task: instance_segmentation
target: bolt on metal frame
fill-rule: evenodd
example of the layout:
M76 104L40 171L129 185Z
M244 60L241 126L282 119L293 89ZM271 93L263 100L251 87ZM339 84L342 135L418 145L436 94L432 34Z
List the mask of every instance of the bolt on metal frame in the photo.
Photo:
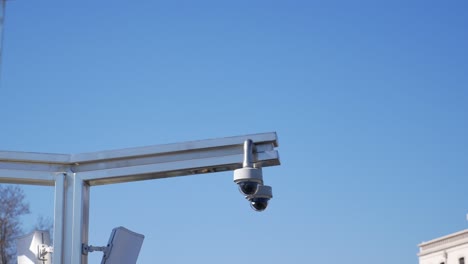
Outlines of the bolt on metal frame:
M0 183L5 183L55 186L54 229L54 246L53 259L55 263L74 264L88 264L87 256L82 254L82 244L88 245L90 186L138 181L234 170L242 167L245 158L243 149L245 140L251 140L255 146L253 161L256 167L276 166L280 164L279 155L275 149L278 145L276 132L213 139L124 149L77 154L59 154L0 151Z

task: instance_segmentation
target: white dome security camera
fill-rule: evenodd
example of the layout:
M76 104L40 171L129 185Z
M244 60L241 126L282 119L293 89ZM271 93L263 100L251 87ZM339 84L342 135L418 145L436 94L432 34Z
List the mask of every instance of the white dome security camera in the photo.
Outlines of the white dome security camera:
M252 140L249 139L244 142L244 155L243 168L238 169L234 170L234 182L238 184L240 192L249 200L252 208L256 211L262 211L266 209L268 205L268 201L272 198L272 187L263 185L263 179L262 168L253 168L253 150L254 146Z
M266 209L268 205L268 201L273 197L272 194L272 188L269 186L263 185L259 185L257 191L254 195L248 196L246 197L250 202L251 207L256 211L262 211Z

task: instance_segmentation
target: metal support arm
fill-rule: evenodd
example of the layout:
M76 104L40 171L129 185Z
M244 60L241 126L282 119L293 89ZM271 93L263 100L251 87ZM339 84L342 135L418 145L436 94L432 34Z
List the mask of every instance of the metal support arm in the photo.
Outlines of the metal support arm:
M94 246L90 245L82 244L82 254L84 255L88 255L89 252L100 251L104 253L106 255L109 249L109 247L107 246Z

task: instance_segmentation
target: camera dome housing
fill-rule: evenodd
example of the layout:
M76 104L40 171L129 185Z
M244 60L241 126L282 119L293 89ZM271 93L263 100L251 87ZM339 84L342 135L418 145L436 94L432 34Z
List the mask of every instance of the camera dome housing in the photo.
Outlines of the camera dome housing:
M250 205L252 209L259 212L264 210L267 208L269 199L267 198L252 198L250 201Z
M263 179L262 172L261 168L249 168L247 167L235 170L234 171L234 182L238 184L239 190L242 194L247 196L252 195L256 193L259 186L263 184Z
M259 185L255 194L246 197L250 202L252 209L259 212L264 210L267 208L269 200L273 197L272 194L272 190L271 186Z
M252 195L256 193L258 188L258 186L262 183L251 181L242 181L238 183L239 190L242 194L247 195Z

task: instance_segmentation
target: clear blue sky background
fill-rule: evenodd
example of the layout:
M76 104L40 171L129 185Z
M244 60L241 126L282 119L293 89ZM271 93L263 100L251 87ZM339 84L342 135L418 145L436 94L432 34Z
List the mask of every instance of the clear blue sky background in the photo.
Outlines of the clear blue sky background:
M276 131L280 140L281 166L266 168L264 174L266 183L273 186L274 198L265 213L254 213L238 192L230 172L92 188L90 244L105 244L112 228L121 225L146 235L138 263L328 263L332 262L363 263L417 263L418 243L467 228L468 142L468 6L466 1L149 1L38 1L18 0L7 3L0 96L0 143L3 150L75 153ZM33 223L38 214L52 217L53 207L52 187L25 187L33 213L25 219L25 228ZM100 253L93 253L89 263L99 263Z

